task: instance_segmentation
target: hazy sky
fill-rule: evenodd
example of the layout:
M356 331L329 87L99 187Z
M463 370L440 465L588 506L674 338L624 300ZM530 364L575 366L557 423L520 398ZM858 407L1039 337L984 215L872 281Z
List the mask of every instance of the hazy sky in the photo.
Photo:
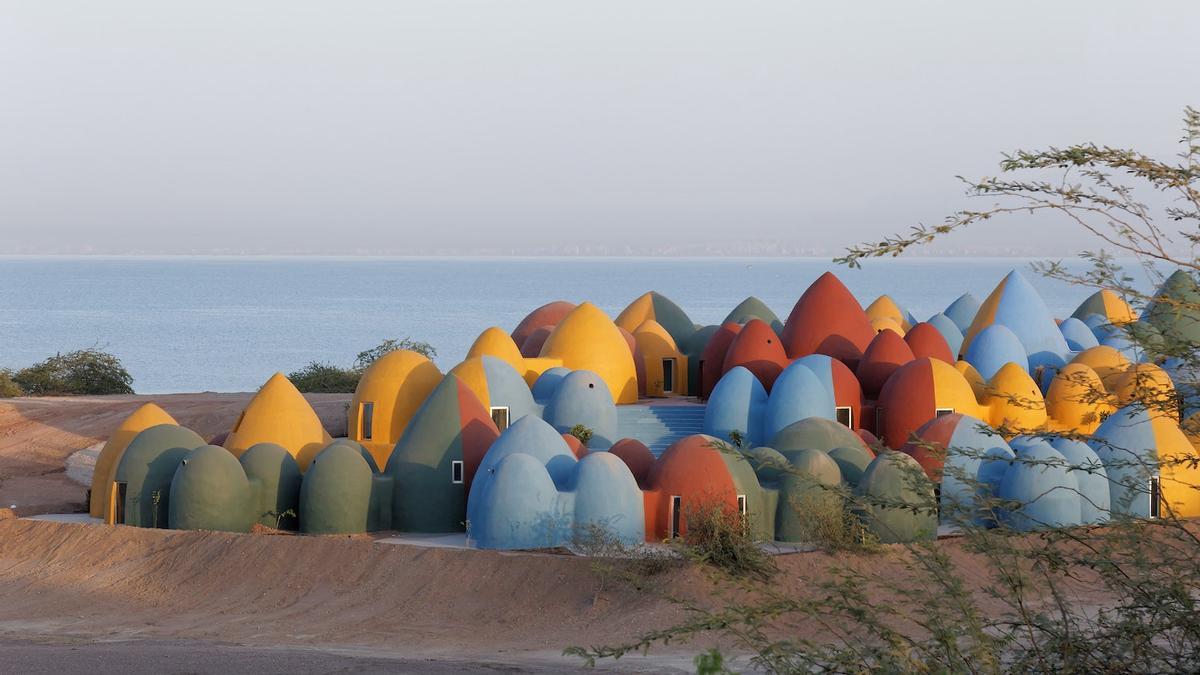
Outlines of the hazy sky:
M1084 141L1133 146L1165 156L1177 152L1182 107L1200 104L1200 2L1057 2L621 2L163 2L0 0L0 252L226 252L403 253L418 250L642 243L770 241L833 248L940 218L965 202L955 176L991 173L1003 150ZM1033 228L1005 226L957 239L957 245L1028 246ZM1039 231L1051 247L1072 245L1080 236L1066 226Z

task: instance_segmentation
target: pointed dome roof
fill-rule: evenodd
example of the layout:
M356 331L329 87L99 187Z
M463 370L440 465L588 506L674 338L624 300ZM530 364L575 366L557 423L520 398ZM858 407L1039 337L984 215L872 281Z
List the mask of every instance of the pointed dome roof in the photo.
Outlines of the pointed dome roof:
M922 322L913 326L905 333L904 340L912 350L914 357L919 358L928 357L937 358L951 364L955 363L956 357L940 330L930 323Z
M905 340L894 331L885 330L878 333L867 348L858 364L855 374L868 398L875 398L882 389L887 380L899 367L915 359L914 354Z
M877 319L890 319L900 326L904 333L910 328L907 318L907 313L888 295L884 294L875 299L864 311L869 319L873 322Z
M1091 295L1081 303L1071 316L1081 321L1093 313L1106 317L1111 324L1124 324L1135 320L1136 318L1130 305L1120 296L1110 289L1101 289Z
M1028 357L1029 365L1034 367L1060 361L1069 351L1067 344L1045 302L1025 277L1018 270L1013 270L1002 280L984 302L971 325L965 333L961 353L967 353L975 337L987 327L997 324L1007 327L1018 338Z
M1110 392L1114 391L1120 378L1131 365L1130 360L1118 350L1108 345L1099 345L1080 352L1074 357L1071 362L1085 365L1091 368L1101 379L1106 390Z
M314 410L304 397L282 373L275 373L252 398L235 423L225 441L225 447L237 457L253 445L263 442L273 442L287 449L297 460L302 469L307 467L313 456L332 440Z
M844 361L853 368L874 336L870 321L856 299L834 274L826 272L813 283L798 300L787 320L781 337L788 356L795 358L814 353L822 353Z
M525 362L518 346L508 334L498 327L494 326L486 329L479 335L468 351L467 358L487 356L498 358L506 362L516 371L524 376L525 372Z
M627 343L618 328L605 313L593 304L585 302L579 305L559 323L542 347L541 356L561 360L563 366L575 370L589 370L600 376L608 386L614 401L617 405L637 402L638 385L634 360Z
M768 391L787 363L788 359L779 337L765 322L754 318L742 327L731 343L723 361L723 371L727 372L738 366L743 366L757 377Z
M689 337L696 329L694 322L689 318L685 311L667 297L656 291L651 291L640 296L622 311L615 321L616 325L634 334L642 323L651 320L656 321L668 331L678 345Z
M89 516L103 518L110 502L114 474L121 457L131 441L143 430L162 424L177 425L176 420L157 405L153 403L145 403L122 421L110 436L97 457L94 467L89 506Z
M927 323L936 328L945 340L951 354L956 358L959 353L963 339L962 331L958 327L955 322L944 314L939 313L932 316Z
M1178 342L1195 344L1200 342L1200 286L1192 275L1181 269L1171 274L1156 292L1154 297L1143 312L1142 319L1154 325L1166 340L1168 345Z
M1054 375L1045 395L1047 412L1054 428L1061 430L1087 434L1094 432L1103 419L1115 410L1100 378L1094 370L1086 364L1074 362L1065 366Z
M991 415L990 420L993 426L1023 432L1035 431L1047 422L1046 404L1040 389L1025 369L1015 363L1009 362L999 369L989 382L985 404L990 407Z
M782 323L777 316L763 301L756 297L749 296L736 306L721 323L745 324L752 319L758 319L768 324L777 332L782 330Z
M966 333L980 310L980 302L972 293L965 293L952 302L943 313L947 317L953 321L961 333Z
M1010 362L1016 363L1028 371L1029 363L1027 353L1018 336L1003 324L992 324L984 328L978 333L965 351L964 360L971 364L985 379L990 379L1001 367Z
M546 327L553 328L577 306L573 303L561 300L548 303L530 312L518 325L511 334L514 343L521 347L533 333L540 328Z
M956 368L937 359L923 358L909 362L893 373L880 392L876 410L882 408L883 429L876 428L875 433L889 448L901 448L909 440L909 435L928 421L935 418L940 410L979 416L981 409L970 384Z

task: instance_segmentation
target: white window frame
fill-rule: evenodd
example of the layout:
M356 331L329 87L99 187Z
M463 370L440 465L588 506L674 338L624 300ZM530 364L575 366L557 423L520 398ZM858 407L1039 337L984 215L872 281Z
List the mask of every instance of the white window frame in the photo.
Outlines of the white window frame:
M498 429L502 432L512 425L511 412L509 406L491 406L489 409L489 415L495 424L495 411L503 410L505 414L505 429Z
M736 496L737 502L739 515L744 516L748 516L748 502L746 494L740 494Z
M935 418L937 418L946 415L950 415L955 414L955 408L949 407L944 407L942 408L935 408Z
M374 421L373 417L374 407L374 401L369 402L364 402L360 403L359 418L359 435L362 440L373 440ZM370 411L369 417L367 412Z
M846 411L848 423L845 426L850 429L854 429L853 410L852 406L835 406L835 421L838 415L842 410Z
M451 475L451 484L463 484L465 477L465 468L463 460L452 460Z

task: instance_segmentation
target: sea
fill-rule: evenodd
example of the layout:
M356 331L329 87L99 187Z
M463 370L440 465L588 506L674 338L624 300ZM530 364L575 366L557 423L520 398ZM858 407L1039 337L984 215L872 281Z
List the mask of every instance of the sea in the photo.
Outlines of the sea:
M1054 316L1067 317L1091 290L1043 277L1030 269L1031 260L1015 258L904 258L867 261L862 269L851 269L816 258L400 258L225 257L0 257L0 367L21 368L60 352L96 346L117 355L131 373L137 393L254 391L276 371L287 373L315 360L350 367L357 353L392 337L430 342L437 350L436 363L445 371L460 361L480 332L492 325L510 331L531 310L552 300L591 301L614 318L631 300L651 289L674 299L697 324L719 323L746 296L758 296L784 320L807 286L826 270L836 273L865 307L880 294L888 294L921 321L940 311L962 293L971 292L982 301L1011 269L1021 270L1039 291Z

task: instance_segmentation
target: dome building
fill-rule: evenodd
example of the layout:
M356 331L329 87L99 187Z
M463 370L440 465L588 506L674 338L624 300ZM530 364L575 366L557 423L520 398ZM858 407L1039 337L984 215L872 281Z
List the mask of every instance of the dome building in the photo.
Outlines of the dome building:
M125 419L109 437L97 457L94 467L89 502L89 513L91 517L109 520L112 504L114 475L118 464L129 443L142 431L156 425L177 425L176 420L154 403L145 403Z
M284 447L295 457L302 470L306 468L315 454L332 440L315 412L304 397L282 373L276 373L257 392L237 419L225 440L225 448L238 457L250 447L260 442L272 442Z
M180 462L192 450L206 445L203 439L190 429L172 424L159 424L141 431L131 440L121 457L114 473L113 506L106 521L112 524L162 528L168 527L171 483Z
M373 456L377 465L385 465L392 450L401 437L415 413L442 379L442 374L430 360L421 354L407 350L397 350L384 355L367 368L360 379L347 412L347 430L348 438L362 444Z
M835 275L827 271L813 283L798 300L785 323L781 337L787 356L796 358L815 353L824 354L840 360L853 369L875 334L869 319L856 299Z

